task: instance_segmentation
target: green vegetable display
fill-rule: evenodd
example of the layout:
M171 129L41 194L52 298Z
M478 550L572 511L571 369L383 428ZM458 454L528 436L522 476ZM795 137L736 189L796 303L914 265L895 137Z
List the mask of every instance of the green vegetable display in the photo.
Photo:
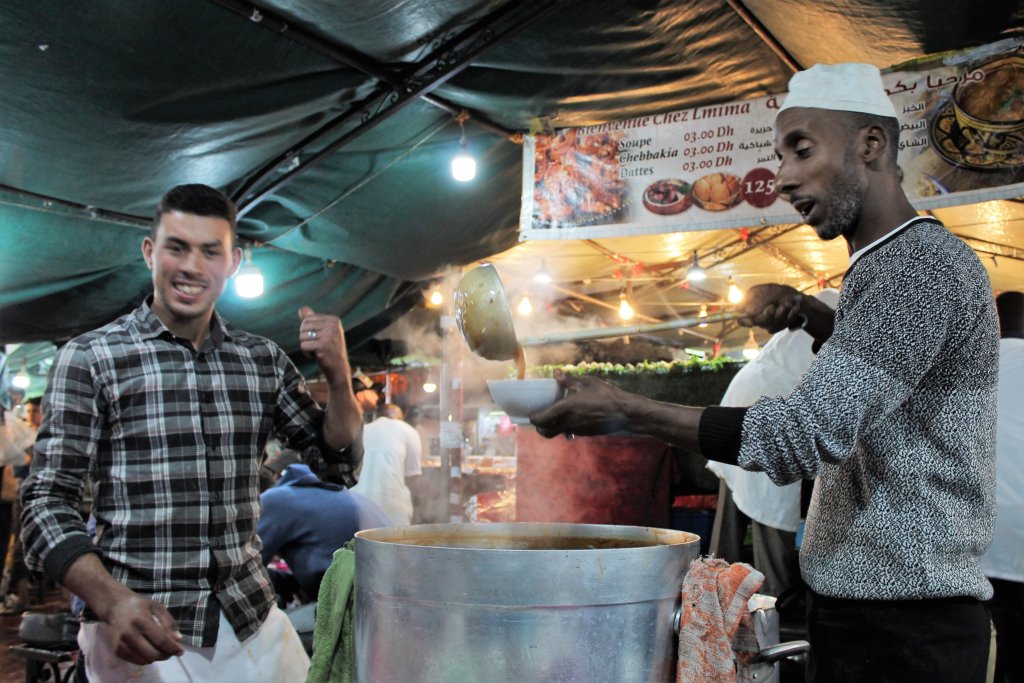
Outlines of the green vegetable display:
M553 364L530 367L527 371L527 377L550 377L556 369L562 369L566 374L576 376L591 375L631 392L656 400L686 405L700 406L718 404L732 378L745 363L724 357L711 360L692 359L687 361L644 361L637 363L616 363L586 362L574 365Z

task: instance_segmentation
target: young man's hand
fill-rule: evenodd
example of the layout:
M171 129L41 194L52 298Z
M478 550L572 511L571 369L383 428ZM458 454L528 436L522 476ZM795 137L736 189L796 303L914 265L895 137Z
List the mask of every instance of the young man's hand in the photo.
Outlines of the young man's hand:
M308 355L314 358L329 382L347 380L351 373L347 355L347 351L342 322L337 316L316 313L309 306L304 306L299 309L300 325L299 333L300 349Z
M117 656L129 662L142 666L183 654L183 638L174 619L164 605L142 596L113 579L104 567L98 555L94 553L87 553L78 557L64 575L62 582L70 591L82 597L100 621L108 626L110 640Z
M174 619L163 605L137 594L114 602L103 614L102 621L107 624L112 645L117 656L129 662L142 666L183 654L182 636Z

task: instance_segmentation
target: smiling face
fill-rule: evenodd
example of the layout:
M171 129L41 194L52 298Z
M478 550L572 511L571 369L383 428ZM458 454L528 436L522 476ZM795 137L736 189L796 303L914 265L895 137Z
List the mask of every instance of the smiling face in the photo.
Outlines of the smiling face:
M861 216L868 185L864 170L856 153L858 139L837 112L797 107L782 111L776 121L775 147L780 163L776 184L778 190L799 212L804 222L813 227L821 239L829 240L842 236L848 239L856 232Z
M145 238L142 248L144 257L151 270L154 289L153 312L174 334L192 340L197 345L207 333L215 304L223 291L227 280L235 271L240 263L241 250L233 246L232 226L225 218L200 216L179 211L169 211L161 215L154 236Z

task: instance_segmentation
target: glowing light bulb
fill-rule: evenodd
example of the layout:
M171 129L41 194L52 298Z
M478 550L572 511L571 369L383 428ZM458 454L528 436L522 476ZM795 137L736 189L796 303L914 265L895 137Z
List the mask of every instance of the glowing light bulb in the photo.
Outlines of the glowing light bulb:
M701 306L697 317L701 319L706 319L708 316L708 311L707 304L701 304ZM708 323L705 321L698 324L699 327L707 327Z
M430 295L429 301L430 305L436 307L441 305L444 301L443 295L439 289L434 289Z
M261 296L264 292L264 279L261 270L251 262L251 249L247 247L245 250L245 259L244 263L237 272L235 278L235 288L238 296L244 298L255 298Z
M732 277L729 277L728 282L728 289L727 298L730 303L736 304L743 300L745 294L738 287Z
M760 348L754 336L753 329L750 329L748 339L744 345L742 353L747 360L751 360L759 356Z
M539 283L548 284L554 280L546 268L546 262L542 260L541 268L533 275L533 280Z
M422 388L425 393L434 393L437 389L436 383L428 381L423 384Z
M466 150L464 145L460 152L451 160L451 172L454 179L461 182L467 182L471 181L475 178L477 170L477 162Z
M31 381L27 371L25 363L23 363L21 369L11 380L11 385L17 389L26 390L30 385Z
M625 321L631 320L634 317L635 313L633 308L626 297L624 293L620 295L620 304L618 312L620 318Z
M517 307L518 315L525 316L529 316L532 312L532 305L530 300L527 294L524 294Z
M691 265L687 271L686 276L686 280L693 282L702 281L706 279L707 275L704 269L700 266L696 250L694 251Z
M461 134L459 144L459 152L452 158L451 165L451 172L454 179L461 182L469 182L475 178L477 169L477 163L474 157L468 153L468 149L467 140L465 132L464 123L468 118L468 112L462 112L454 119L459 123Z

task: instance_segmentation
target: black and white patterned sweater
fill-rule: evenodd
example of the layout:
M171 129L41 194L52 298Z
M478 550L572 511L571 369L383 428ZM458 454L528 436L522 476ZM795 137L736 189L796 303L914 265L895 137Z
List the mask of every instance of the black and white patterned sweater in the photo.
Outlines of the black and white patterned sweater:
M920 219L862 254L846 274L836 315L835 330L795 390L786 399L768 398L756 402L743 415L737 463L746 469L763 470L778 484L817 476L800 555L802 575L812 591L827 596L856 599L907 599L958 596L990 597L992 591L977 562L990 543L994 521L996 391L998 370L998 326L991 287L985 270L971 249L937 222Z

